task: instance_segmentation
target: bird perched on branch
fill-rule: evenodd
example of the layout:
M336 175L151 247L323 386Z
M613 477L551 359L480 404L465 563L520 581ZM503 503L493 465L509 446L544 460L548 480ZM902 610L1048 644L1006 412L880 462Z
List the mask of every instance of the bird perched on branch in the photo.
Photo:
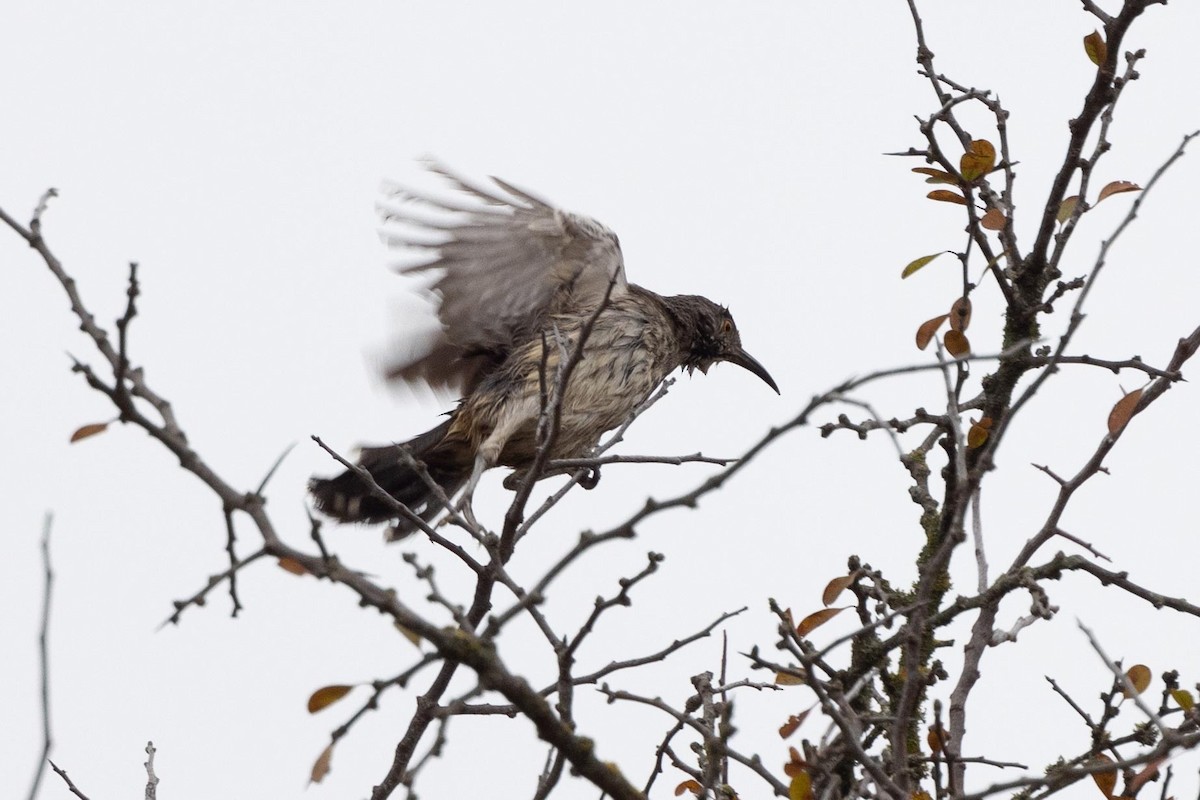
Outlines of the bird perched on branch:
M538 198L494 177L492 186L475 186L439 167L432 168L468 197L469 203L436 198L401 189L395 194L408 203L390 218L413 231L398 238L400 244L430 251L433 257L402 272L442 271L431 288L440 301L438 314L443 330L426 354L397 365L388 376L461 390L463 397L441 425L402 444L363 448L357 461L383 489L427 523L444 507L428 478L450 499L463 488L466 503L482 472L496 465L528 471L537 457L539 421L547 418L544 409L557 408L557 434L547 455L555 459L587 457L604 433L622 424L668 374L677 369L706 371L716 362L727 361L742 366L779 391L766 369L743 349L735 323L727 308L696 295L662 296L627 281L618 238L595 220L556 209ZM394 537L414 532L418 524L397 514L393 505L376 496L354 470L334 477L312 479L310 489L319 511L344 522L394 522ZM400 447L424 465L428 479L416 472Z

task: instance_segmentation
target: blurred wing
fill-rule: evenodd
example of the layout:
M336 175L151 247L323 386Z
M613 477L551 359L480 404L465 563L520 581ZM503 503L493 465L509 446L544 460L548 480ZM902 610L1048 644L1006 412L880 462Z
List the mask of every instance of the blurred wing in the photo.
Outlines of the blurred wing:
M389 243L433 253L431 260L401 270L406 273L442 270L432 288L440 300L438 312L443 331L427 351L398 362L389 370L387 376L469 391L483 374L500 362L515 343L532 334L545 316L569 308L588 309L601 302L611 282L613 297L623 293L627 285L618 239L613 232L592 219L556 209L545 202L494 177L495 188L474 186L439 166L429 168L448 180L470 200L464 203L430 197L400 187L392 195L404 204L386 208L386 221L402 225L401 232L389 236Z

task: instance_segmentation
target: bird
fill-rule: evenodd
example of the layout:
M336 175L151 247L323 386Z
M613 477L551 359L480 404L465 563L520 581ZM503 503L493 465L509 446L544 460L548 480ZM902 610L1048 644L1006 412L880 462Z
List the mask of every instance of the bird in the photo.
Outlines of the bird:
M727 308L699 295L661 295L628 281L618 236L596 220L564 210L497 177L487 183L470 181L433 162L427 166L457 192L454 199L396 186L392 193L403 205L390 211L387 220L405 226L393 243L424 253L425 259L399 271L437 274L429 289L437 304L440 329L422 353L393 364L387 377L460 392L462 397L440 425L405 442L361 448L357 462L386 493L409 509L410 515L398 514L395 505L377 496L353 468L333 477L314 477L308 485L316 509L339 522L392 523L387 537L400 539L432 521L461 490L457 508L470 511L470 498L484 470L499 466L515 469L512 477L523 478L538 456L538 423L549 398L559 400L558 434L548 455L551 459L586 458L605 432L622 425L674 370L705 373L717 362L731 362L753 373L778 394L779 387L765 368L743 348L737 325ZM573 362L565 388L555 384L560 369ZM423 465L426 477L413 467L413 459Z

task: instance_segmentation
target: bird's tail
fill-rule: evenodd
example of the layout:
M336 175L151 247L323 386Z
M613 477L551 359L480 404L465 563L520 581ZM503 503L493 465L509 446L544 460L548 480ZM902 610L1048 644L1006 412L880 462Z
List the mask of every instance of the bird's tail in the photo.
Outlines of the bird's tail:
M453 497L469 478L474 464L474 454L466 441L448 435L453 418L403 444L363 448L358 460L359 465L367 469L378 485L427 523L444 507L426 480L405 462L399 448L406 448L416 460L423 463L430 478L439 486L446 497ZM417 525L398 514L391 504L376 496L355 471L348 470L333 478L313 478L308 486L318 510L343 522L377 523L395 520L395 525L389 532L390 538L400 538L416 531Z

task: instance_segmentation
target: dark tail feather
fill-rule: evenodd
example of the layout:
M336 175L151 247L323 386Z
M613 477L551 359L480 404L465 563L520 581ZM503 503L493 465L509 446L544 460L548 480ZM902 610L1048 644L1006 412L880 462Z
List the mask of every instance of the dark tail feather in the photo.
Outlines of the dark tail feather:
M447 497L452 497L468 479L473 466L473 454L465 442L446 439L452 419L401 445L363 448L358 463L369 471L377 484L427 523L443 508L426 481L401 458L398 448L407 448L416 459L424 463L429 476L440 486ZM390 504L372 494L369 488L354 471L348 470L333 478L313 478L308 485L318 511L343 522L378 523L396 521L389 538L400 538L415 531L418 527L397 513Z

